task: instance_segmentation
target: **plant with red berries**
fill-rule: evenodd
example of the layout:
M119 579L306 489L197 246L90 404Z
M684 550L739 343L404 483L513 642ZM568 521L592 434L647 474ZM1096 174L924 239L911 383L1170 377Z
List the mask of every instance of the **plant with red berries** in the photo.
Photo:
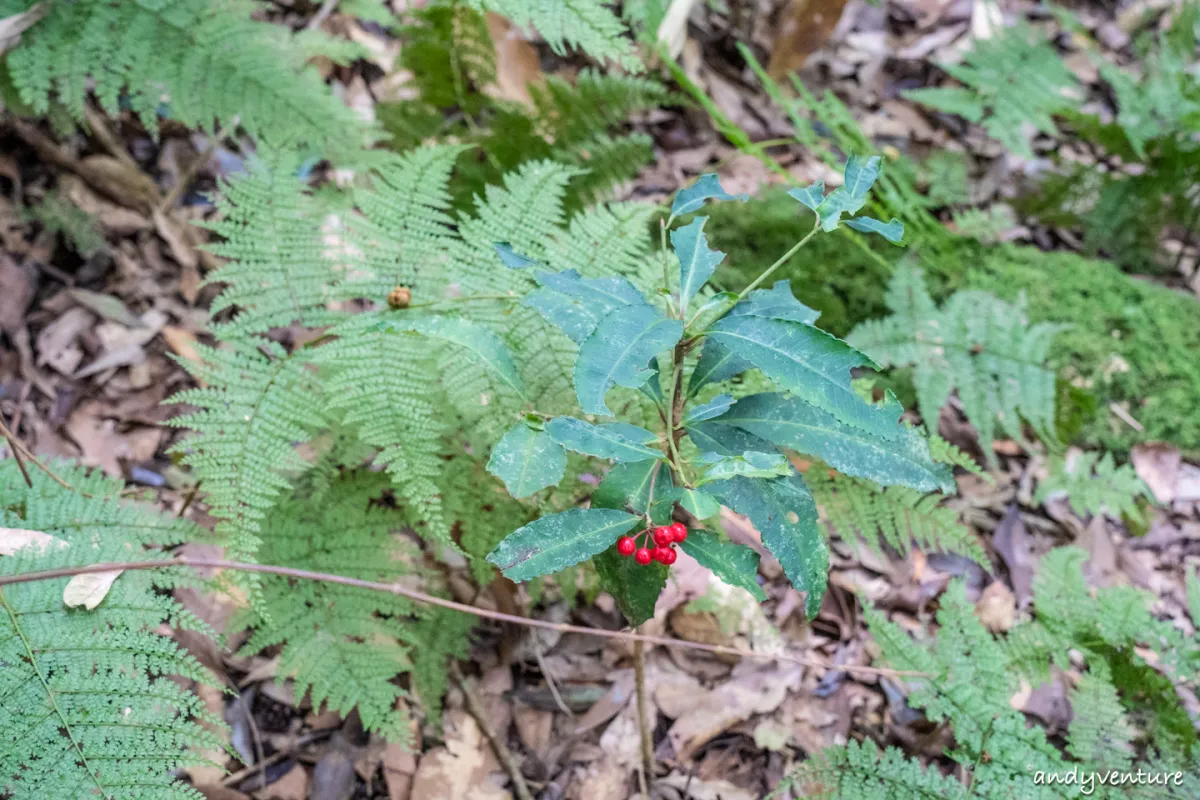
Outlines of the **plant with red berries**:
M864 401L851 386L851 369L872 365L865 355L814 325L818 313L798 302L786 281L758 288L817 233L845 226L900 242L903 226L866 217L842 218L860 210L879 171L879 160L850 158L843 185L827 195L821 182L789 194L815 213L810 231L740 294L704 288L725 255L708 247L704 215L672 230L675 220L700 210L707 200L747 199L727 194L712 174L679 193L662 228L663 277L658 290L646 296L624 277L591 278L572 270L553 272L505 244L495 245L501 261L510 269L533 269L538 287L522 300L579 347L572 376L583 418L547 415L530 408L493 449L488 467L519 498L561 482L571 453L615 462L592 496L590 506L541 517L508 535L487 557L512 580L528 580L592 558L603 586L635 626L648 618L680 549L727 582L766 599L757 579L759 553L725 539L716 524L722 504L749 517L795 587L806 593L806 613L815 615L825 588L828 553L813 497L784 451L804 452L853 477L926 491L952 486L948 466L933 462L925 435L899 420L903 409L890 392L879 405ZM619 386L629 418L661 420L657 432L627 421L594 422L596 418L618 416L607 405L608 394ZM745 396L739 376L757 368L779 389ZM691 532L676 517L698 521Z

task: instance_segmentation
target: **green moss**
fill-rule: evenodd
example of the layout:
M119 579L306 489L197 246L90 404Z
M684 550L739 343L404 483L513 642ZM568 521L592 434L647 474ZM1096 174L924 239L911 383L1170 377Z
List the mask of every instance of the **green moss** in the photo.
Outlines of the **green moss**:
M1058 337L1052 360L1064 382L1059 392L1061 433L1077 443L1123 452L1138 440L1167 440L1192 453L1200 452L1200 304L1195 297L1128 276L1111 263L1062 252L1047 253L1029 247L989 246L961 239L953 259L924 264L932 294L940 301L959 288L983 289L1009 300L1026 291L1031 321L1063 321L1073 327ZM844 336L858 321L886 314L883 298L891 264L915 254L883 243L863 246L840 232L816 238L776 274L790 280L799 299L822 312L821 327ZM807 212L778 190L745 204L713 204L707 229L712 245L728 254L718 277L732 290L744 286L791 246L808 227ZM1146 430L1140 434L1109 411L1110 403L1122 404Z

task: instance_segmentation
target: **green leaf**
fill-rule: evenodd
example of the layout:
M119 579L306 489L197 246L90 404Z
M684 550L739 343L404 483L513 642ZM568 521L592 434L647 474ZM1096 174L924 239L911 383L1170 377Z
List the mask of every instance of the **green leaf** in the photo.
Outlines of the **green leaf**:
M645 446L649 442L657 441L657 435L640 427L625 423L613 423L597 426L572 417L557 417L546 423L546 432L558 444L568 449L581 454L620 461L637 461L666 458L661 450Z
M698 293L712 275L725 256L723 252L713 250L709 247L703 229L708 217L698 216L688 225L671 231L670 238L673 249L680 265L679 290L681 311L686 311L690 299Z
M787 194L812 210L816 211L825 199L825 186L823 181L817 181L808 187L789 190Z
M846 220L845 224L852 229L868 233L872 232L880 235L894 244L900 244L904 235L904 226L898 219L894 218L886 224L876 219L864 216Z
M688 390L689 397L695 396L704 385L725 381L755 366L752 363L734 354L732 350L710 338L705 340L700 358L689 379Z
M635 627L653 617L657 600L665 586L669 570L666 565L653 561L647 565L639 565L633 558L621 556L614 545L595 557L593 561L602 589L610 594L631 626Z
M627 509L642 514L646 512L650 496L650 486L654 485L655 506L659 497L668 496L673 489L673 481L669 470L661 461L644 460L646 461L617 463L606 475L592 496L592 507Z
M740 455L729 455L717 453L705 453L699 460L710 464L698 480L697 485L702 485L716 481L726 480L734 477L761 478L771 478L792 475L792 468L786 457L782 454L747 450Z
M724 191L716 174L710 173L701 176L693 185L679 191L674 199L671 209L671 216L674 217L693 212L701 208L707 199L748 201L750 197L746 194L732 195Z
M704 331L715 321L724 315L737 304L739 296L735 293L726 291L718 293L711 298L695 313L687 324L684 335L694 336Z
M698 423L721 415L734 405L735 401L731 395L723 394L717 396L707 403L693 408L684 416L683 422L685 426Z
M681 549L703 566L708 568L720 579L729 585L742 588L749 592L760 602L767 601L767 595L756 579L760 558L757 552L748 547L721 540L719 536L709 532L696 530L690 533L687 539L680 544Z
M543 266L541 262L523 255L515 251L509 242L494 242L493 246L503 264L510 269L523 269L535 266Z
M970 89L961 87L930 87L904 91L903 96L908 99L940 111L961 116L968 121L977 123L982 120L985 110L985 106L981 95Z
M508 535L487 557L487 561L499 567L504 575L514 581L522 581L554 572L581 562L611 546L619 536L633 528L642 518L615 509L576 508L539 518Z
M474 355L475 359L489 368L507 385L524 398L524 386L508 348L498 336L485 326L456 317L435 316L406 319L388 319L370 328L367 332L412 333L443 340L462 346Z
M634 305L618 309L605 317L581 345L574 372L574 383L581 407L588 414L612 415L604 400L607 391L615 385L636 388L642 385L653 373L645 366L656 354L673 346L679 341L683 330L682 322L665 318L658 310L646 305Z
M687 433L699 450L703 453L714 453L731 456L736 456L746 451L767 452L773 450L770 443L739 428L710 421L688 427Z
M565 450L544 431L535 431L522 421L516 425L505 434L493 449L486 469L503 481L510 495L516 498L526 497L548 486L556 485L564 476L567 461Z
M739 477L714 483L711 490L726 506L748 517L761 536L764 546L777 558L794 587L806 593L805 613L811 619L819 610L826 586L829 561L827 544L820 530L816 506L811 495L798 476L767 481Z
M582 278L576 270L566 270L559 273L541 273L536 277L542 287L529 294L522 303L537 311L549 322L557 327L578 344L582 343L604 317L616 309L631 305L647 305L645 299L629 281L622 277Z
M720 504L715 498L704 492L688 488L682 488L679 493L679 505L698 519L702 520L717 516L720 512Z
M836 229L842 214L854 214L865 205L868 193L878 176L881 158L873 155L864 162L854 155L850 155L845 168L843 185L834 190L821 204L816 210L821 222L822 229L827 232Z
M649 369L652 374L648 378L638 389L657 404L658 408L665 408L666 401L662 390L659 365L657 357L650 359L649 365Z
M754 364L783 388L832 414L841 421L885 438L894 438L900 434L896 423L903 409L890 393L884 405L875 407L863 401L852 389L850 369L862 366L874 366L868 358L839 339L814 327L790 321L756 316L727 316L713 325L707 335Z
M763 393L744 398L716 422L735 426L779 446L817 456L846 475L870 479L883 486L902 485L924 492L936 490L951 492L954 486L950 468L932 461L927 442L917 429L897 422L893 439L881 439L859 428L842 423L831 415L796 397L778 393Z
M753 291L730 311L730 316L751 315L791 321L812 325L821 313L806 306L796 299L790 287L790 281L782 280L775 283L771 289L762 289Z

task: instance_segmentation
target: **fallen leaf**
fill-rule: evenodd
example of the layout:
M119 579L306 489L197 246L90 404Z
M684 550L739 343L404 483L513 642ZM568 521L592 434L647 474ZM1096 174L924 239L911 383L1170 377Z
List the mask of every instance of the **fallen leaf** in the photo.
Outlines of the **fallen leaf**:
M1004 517L996 528L993 537L993 546L1007 567L1019 607L1024 608L1032 597L1032 588L1034 565L1031 542L1023 522L1020 517L1019 507L1014 502L1008 508Z
M34 284L27 272L5 253L0 252L0 286L4 287L0 295L0 330L11 333L25 327L25 313L33 298ZM0 19L0 26L4 23Z
M522 36L521 31L505 18L491 12L487 12L487 25L494 47L496 60L495 83L483 88L484 93L496 99L518 102L530 108L534 105L528 86L532 83L540 83L545 80L536 48Z
M199 258L195 247L180 222L156 209L152 213L152 218L156 229L160 236L167 244L174 259L185 268L194 270L198 267Z
M414 777L417 770L417 757L412 751L397 743L389 742L384 750L382 758L382 767L389 800L409 800L411 793Z
M1138 443L1132 448L1130 456L1137 476L1149 487L1156 500L1162 504L1169 504L1174 500L1182 462L1182 457L1177 447L1159 442Z
M8 49L14 46L19 42L21 34L41 19L46 13L45 4L40 2L25 11L0 19L0 55Z
M77 342L81 334L91 328L96 320L96 316L84 308L74 307L67 311L40 331L36 339L37 365L46 364L64 376L69 377L75 372L85 355Z
M106 597L115 581L124 570L109 570L107 571L74 576L67 584L63 591L63 603L69 607L83 606L88 610L94 610Z
M356 785L356 777L353 758L342 747L335 746L321 757L313 771L311 793L308 800L350 800L354 794ZM294 800L305 800L303 796ZM289 797L280 800L293 800Z
M1014 595L1002 581L995 580L985 588L976 604L976 615L988 630L995 632L1001 632L1009 630L1015 622L1016 602Z
M787 9L782 15L768 65L768 73L777 80L801 69L810 56L823 46L834 31L848 0L791 0Z
M521 704L515 704L513 719L520 739L525 748L536 755L543 763L547 758L552 740L554 720L554 713L533 708Z
M24 547L34 545L44 552L49 546L59 547L66 547L68 543L57 537L40 531L9 528L0 528L0 555L11 556Z
M67 290L69 295L81 305L91 310L104 318L131 328L141 327L142 323L126 306L120 299L112 295L99 293L81 289L74 288Z
M308 800L309 779L306 771L300 764L296 764L279 779L269 785L261 794L273 800Z
M422 800L457 800L468 797L478 800L511 800L511 794L489 779L485 750L491 751L474 720L463 711L447 713L444 722L446 730L445 746L429 750L422 757L413 780L412 797Z
M692 800L756 800L758 793L741 788L730 782L722 779L704 780L692 775L676 771L660 782L675 789L687 791L686 796Z

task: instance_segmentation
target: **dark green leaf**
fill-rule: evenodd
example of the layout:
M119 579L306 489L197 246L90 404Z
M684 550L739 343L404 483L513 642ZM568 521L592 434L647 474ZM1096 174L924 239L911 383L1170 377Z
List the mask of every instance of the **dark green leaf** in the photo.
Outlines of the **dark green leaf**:
M657 357L650 359L649 365L649 369L652 374L648 378L638 389L657 404L658 408L665 408L666 401L662 390L659 365Z
M825 199L825 186L823 181L817 181L808 187L789 190L787 194L811 209L815 211Z
M655 561L647 565L640 565L632 558L619 555L614 545L595 557L593 562L602 588L611 595L631 626L635 627L653 617L656 602L665 585L669 570L667 566Z
M731 350L714 340L706 339L697 365L690 377L688 387L688 397L695 396L704 385L725 381L755 366L752 363L734 354Z
M526 497L543 488L557 484L563 477L566 466L566 454L562 446L554 442L546 432L533 430L522 421L509 430L493 449L486 469L503 481L510 495L517 498Z
M506 266L512 269L523 269L535 266L542 266L540 262L516 252L508 242L494 242L493 246L502 262Z
M707 335L754 364L783 388L832 414L841 421L885 438L894 438L899 435L896 422L904 410L891 394L883 406L872 406L856 395L851 385L851 368L873 365L868 358L839 339L814 327L794 322L763 317L743 315L726 317L714 324Z
M698 216L688 225L671 231L670 238L673 249L680 265L679 290L681 310L686 311L691 298L696 295L712 275L726 254L709 248L703 229L708 217Z
M816 507L811 495L798 476L767 481L739 478L713 483L710 490L728 507L747 516L761 536L764 546L777 558L794 587L806 593L805 613L811 619L819 610L826 586L829 561L827 544L820 530Z
M738 455L746 451L769 452L773 449L771 444L736 427L710 421L688 427L687 433L697 447L703 453L714 453L731 456Z
M730 316L746 315L767 317L812 325L821 313L806 306L797 300L793 294L788 280L780 280L770 290L762 289L753 291L730 311Z
M518 395L524 396L524 386L508 348L498 336L483 325L456 317L434 317L405 318L401 317L388 319L370 328L368 332L383 331L391 333L412 333L448 341L466 348L476 359L494 372L503 382L516 391Z
M621 535L633 528L642 518L615 509L575 508L560 513L542 517L509 534L487 557L487 561L499 567L505 576L515 581L522 581L554 572L581 562L606 549Z
M749 201L749 196L745 194L732 195L724 191L720 185L717 175L710 173L701 176L693 185L679 191L675 198L671 208L671 216L675 217L695 211L702 207L706 199Z
M686 540L680 544L681 549L727 584L745 589L749 592L760 602L765 602L768 596L756 580L760 557L755 551L748 547L721 540L718 536L710 532L697 530L691 532Z
M694 489L682 488L679 492L678 504L695 517L702 520L717 516L720 511L720 503L709 494Z
M594 278L583 278L573 269L557 273L541 273L536 277L542 287L528 295L523 302L538 312L578 344L583 342L604 316L619 308L630 305L646 305L646 301L633 285L622 277Z
M850 155L845 168L843 185L834 190L821 204L816 210L821 222L822 230L829 231L836 229L842 214L854 214L865 205L868 193L878 176L881 158L877 156L870 157L864 162L854 155Z
M674 486L670 471L661 461L647 461L618 463L608 472L592 496L592 507L628 509L640 514L645 513L650 496L650 488L653 483L655 499L669 495Z
M666 458L661 450L647 447L646 443L657 441L657 435L650 431L625 423L614 423L602 425L595 425L570 417L557 417L546 423L546 433L558 444L570 450L587 455L619 461L637 461Z
M683 422L685 426L696 424L724 414L735 402L733 397L726 394L717 396L707 403L693 408L684 416Z
M683 322L666 318L654 308L646 305L634 305L618 309L606 316L581 346L574 372L575 387L582 409L589 414L612 415L604 400L607 391L615 385L638 388L653 374L645 367L652 357L676 344L682 335Z
M894 217L886 224L876 219L864 216L846 220L845 224L852 229L864 232L875 232L894 244L900 244L904 235L904 225Z
M842 423L826 412L792 396L778 393L764 393L744 398L716 422L738 427L782 447L817 456L846 475L870 479L883 486L902 485L921 491L953 491L954 485L949 467L932 461L927 441L915 428L896 422L897 434L890 439L881 439L859 428Z
M792 474L792 468L786 457L779 453L755 451L748 450L739 455L727 455L716 453L707 453L700 457L700 462L711 464L705 470L697 483L698 486L739 476L750 478L773 478Z

